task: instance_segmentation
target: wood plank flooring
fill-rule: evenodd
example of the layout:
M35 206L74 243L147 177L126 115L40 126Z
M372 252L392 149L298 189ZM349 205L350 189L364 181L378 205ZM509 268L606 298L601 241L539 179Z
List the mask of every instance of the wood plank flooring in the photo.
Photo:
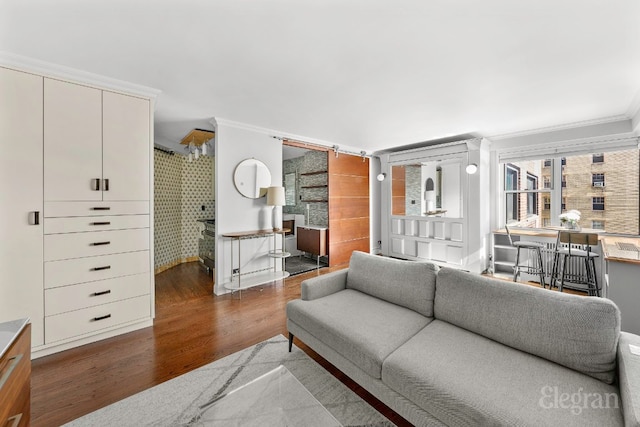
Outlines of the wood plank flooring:
M154 326L130 333L34 360L32 366L32 426L57 426L187 372L279 334L287 335L285 306L288 301L300 297L300 281L340 268L327 268L288 278L283 282L243 291L241 300L230 295L212 296L212 280L197 263L185 263L156 275L156 317ZM303 344L295 341L301 348L339 379L399 426L411 425L392 411Z

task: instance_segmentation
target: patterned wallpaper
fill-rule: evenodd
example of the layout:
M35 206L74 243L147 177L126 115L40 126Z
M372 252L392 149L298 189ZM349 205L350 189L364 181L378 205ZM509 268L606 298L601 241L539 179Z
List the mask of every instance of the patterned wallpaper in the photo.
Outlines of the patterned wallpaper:
M214 157L202 156L196 161L188 164L187 157L180 155L171 155L155 150L154 155L154 190L155 194L154 203L154 241L155 255L154 266L157 271L176 265L198 256L198 246L199 232L197 219L213 218L214 214L213 187L213 171ZM201 206L205 206L204 212Z

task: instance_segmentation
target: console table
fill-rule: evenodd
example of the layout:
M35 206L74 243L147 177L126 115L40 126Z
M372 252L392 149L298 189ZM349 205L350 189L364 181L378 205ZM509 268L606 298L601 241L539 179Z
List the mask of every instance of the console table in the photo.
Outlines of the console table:
M290 275L285 270L284 260L292 254L285 251L284 244L284 235L292 230L285 228L279 230L261 230L225 233L221 237L232 239L230 248L231 256L231 281L224 284L225 288L233 292L238 291L262 284L283 279ZM272 249L267 252L267 256L273 259L273 266L265 270L246 272L241 272L241 249L243 240L269 237L273 238L273 244ZM237 249L238 267L234 269L234 241L238 242ZM277 235L282 235L282 245L279 250L277 246ZM277 261L280 259L282 270L277 272ZM242 276L252 274L252 276L243 278Z

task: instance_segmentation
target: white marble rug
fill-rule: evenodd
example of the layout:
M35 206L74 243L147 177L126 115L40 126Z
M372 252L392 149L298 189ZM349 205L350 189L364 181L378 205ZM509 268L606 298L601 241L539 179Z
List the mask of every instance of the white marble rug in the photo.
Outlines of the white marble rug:
M288 353L288 339L280 335L144 391L77 419L66 426L200 426L197 417L202 405L270 371L280 365L284 365L344 426L370 426L381 427L394 425L294 345L292 352Z

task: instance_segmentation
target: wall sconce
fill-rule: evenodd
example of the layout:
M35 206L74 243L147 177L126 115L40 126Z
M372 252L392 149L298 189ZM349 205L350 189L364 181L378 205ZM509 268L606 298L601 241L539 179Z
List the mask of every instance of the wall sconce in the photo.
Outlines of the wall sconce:
M474 174L476 173L478 169L478 165L474 163L470 163L472 164L467 165L465 170L467 174Z
M385 180L386 176L386 173L381 173L377 175L376 179L381 182Z

